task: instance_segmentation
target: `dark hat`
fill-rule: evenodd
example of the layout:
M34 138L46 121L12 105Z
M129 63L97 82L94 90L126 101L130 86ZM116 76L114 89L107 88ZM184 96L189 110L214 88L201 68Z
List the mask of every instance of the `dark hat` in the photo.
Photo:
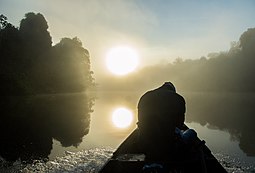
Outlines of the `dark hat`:
M171 82L166 82L162 85L165 87L175 92L176 92L176 90L174 86Z

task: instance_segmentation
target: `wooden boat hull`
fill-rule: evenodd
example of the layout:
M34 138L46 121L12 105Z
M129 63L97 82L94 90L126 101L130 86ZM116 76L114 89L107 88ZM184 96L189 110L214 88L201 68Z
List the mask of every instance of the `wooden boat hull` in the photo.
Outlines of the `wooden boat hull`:
M150 162L146 161L145 156L139 146L138 139L139 130L137 129L131 133L117 149L113 154L113 155L102 168L99 173L140 173L146 172L146 168L148 167L152 170L154 165L155 169L154 172L160 172L164 173L174 172L179 173L191 172L222 173L228 173L224 168L213 155L209 149L205 144L201 145L200 149L194 156L194 153L190 153L185 156L185 158L180 158L172 160L164 161L158 161ZM203 142L198 137L196 142ZM155 171L156 169L161 171Z

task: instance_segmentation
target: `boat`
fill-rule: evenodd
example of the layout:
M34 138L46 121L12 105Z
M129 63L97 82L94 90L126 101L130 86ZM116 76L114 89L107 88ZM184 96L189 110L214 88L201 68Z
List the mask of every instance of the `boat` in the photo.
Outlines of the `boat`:
M185 154L185 156L178 157L177 159L163 160L165 161L159 160L151 161L147 161L144 153L139 145L138 137L139 133L139 129L135 129L120 145L113 154L103 166L99 172L100 173L184 173L188 172L215 173L228 173L225 169L219 162L212 153L209 148L205 145L205 141L199 139L196 135L195 140L196 146L193 147L197 148L191 152ZM185 131L189 129L185 124L183 129L181 129Z

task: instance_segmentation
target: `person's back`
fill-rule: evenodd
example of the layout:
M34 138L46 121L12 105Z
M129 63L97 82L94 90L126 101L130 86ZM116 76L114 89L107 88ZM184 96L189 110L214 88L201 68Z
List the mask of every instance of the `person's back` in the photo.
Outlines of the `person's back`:
M175 127L180 127L184 124L185 105L185 101L183 97L176 93L173 84L167 81L165 84L155 90L149 91L143 95L139 101L138 106L138 126L140 133L140 138L142 146L146 153L146 158L157 159L161 159L168 156L172 151L174 149Z

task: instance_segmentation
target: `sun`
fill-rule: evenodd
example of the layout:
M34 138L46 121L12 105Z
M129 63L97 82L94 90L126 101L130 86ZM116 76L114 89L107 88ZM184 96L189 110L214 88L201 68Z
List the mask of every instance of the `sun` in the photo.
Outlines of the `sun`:
M118 46L120 47L115 47L111 49L107 52L106 59L106 64L109 71L116 75L121 75L119 76L125 75L129 73L134 71L138 65L138 55L136 51L132 48L127 46Z
M125 108L122 107L120 108L115 109L113 113L112 114L112 121L115 126L119 128L125 128L131 125L131 124L133 120L133 115L131 111Z

